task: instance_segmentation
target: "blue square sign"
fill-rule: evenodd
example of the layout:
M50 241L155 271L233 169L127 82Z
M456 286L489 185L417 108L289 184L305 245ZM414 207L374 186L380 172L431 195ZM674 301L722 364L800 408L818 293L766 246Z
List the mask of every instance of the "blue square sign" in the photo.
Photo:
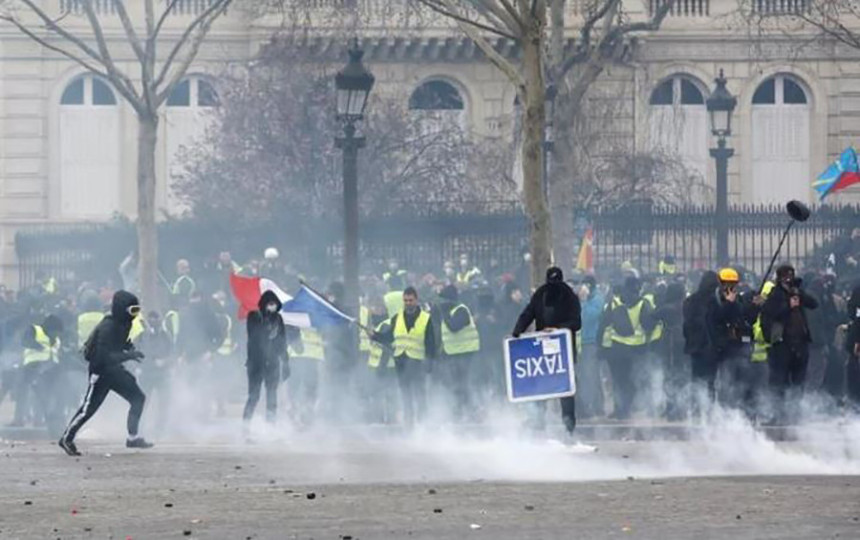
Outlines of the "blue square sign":
M546 332L525 334L518 338L506 338L505 343L505 367L509 402L537 401L572 396L576 392L572 333L568 329Z

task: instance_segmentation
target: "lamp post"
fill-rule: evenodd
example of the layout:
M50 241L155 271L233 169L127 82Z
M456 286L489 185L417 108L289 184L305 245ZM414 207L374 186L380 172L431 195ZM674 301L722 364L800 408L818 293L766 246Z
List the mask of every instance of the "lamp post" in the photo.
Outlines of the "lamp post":
M336 145L343 153L344 253L344 283L345 295L343 308L351 315L357 316L359 304L359 271L358 250L359 236L358 179L357 162L358 150L365 146L365 137L356 136L356 124L363 119L367 101L375 80L374 76L362 64L363 51L359 47L356 39L348 51L349 59L347 65L336 74L335 81L337 100L337 119L343 126L343 136L336 138Z
M725 265L729 263L728 246L728 181L727 174L728 160L734 154L734 150L726 147L726 139L731 136L731 118L738 100L728 92L726 82L722 68L719 73L719 77L715 79L716 87L707 100L706 107L709 114L712 134L717 138L717 147L710 149L710 155L715 159L716 171L716 190L717 260L719 265Z

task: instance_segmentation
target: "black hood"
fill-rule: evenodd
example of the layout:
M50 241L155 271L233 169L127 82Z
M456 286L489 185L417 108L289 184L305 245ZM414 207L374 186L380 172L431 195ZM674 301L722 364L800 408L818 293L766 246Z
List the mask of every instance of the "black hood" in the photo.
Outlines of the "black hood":
M112 316L117 320L130 322L133 318L127 311L129 307L140 304L138 298L133 294L124 290L120 290L115 293L112 300L111 311Z
M717 273L713 271L706 271L703 275L699 284L698 291L700 293L704 293L709 294L713 292L719 285L719 279Z
M258 303L258 307L261 312L266 312L266 305L272 302L277 303L277 311L281 311L282 303L274 292L270 290L266 290L262 295Z

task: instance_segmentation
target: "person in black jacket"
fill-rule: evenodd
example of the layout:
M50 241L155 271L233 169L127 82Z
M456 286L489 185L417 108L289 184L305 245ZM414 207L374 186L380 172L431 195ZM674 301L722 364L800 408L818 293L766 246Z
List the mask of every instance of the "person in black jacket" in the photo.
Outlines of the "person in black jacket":
M575 334L581 327L581 305L578 297L572 289L565 283L562 270L557 267L552 267L547 270L546 277L546 283L538 288L532 296L528 304L520 315L512 332L513 337L518 337L523 333L534 323L536 331L563 329L569 329L573 336L573 347L575 351ZM575 396L561 398L562 420L569 435L573 435L576 425ZM546 401L537 402L540 408L536 427L542 430L544 423L543 417L546 409Z
M765 339L772 345L769 352L770 374L770 385L776 399L774 424L796 419L795 411L787 411L787 401L798 403L802 395L809 358L809 346L812 337L806 315L808 310L815 310L818 306L818 301L801 288L802 282L795 278L794 268L789 265L783 265L776 270L777 285L770 294L762 308L762 329ZM792 395L787 399L789 389Z
M260 397L261 387L265 382L266 396L266 421L273 424L276 419L278 386L282 379L286 380L289 375L287 348L288 340L287 329L280 314L282 303L273 291L264 291L258 303L259 310L249 313L247 323L247 360L246 365L248 381L248 396L243 415L246 431ZM297 331L291 329L290 342L297 338Z
M716 392L717 361L711 345L707 322L707 316L708 306L719 284L717 273L712 271L706 271L702 276L697 291L691 295L684 301L683 310L683 333L685 341L684 352L691 357L691 377L694 384L704 384L707 389L709 400L714 401ZM697 401L693 395L694 412L698 412Z
M110 391L115 392L129 402L130 406L127 419L128 438L125 445L130 448L150 448L154 446L138 434L140 420L145 402L145 396L133 375L124 368L123 364L128 361L141 361L145 356L135 349L129 338L133 320L140 312L140 305L136 296L126 291L120 290L114 294L110 314L101 321L84 344L84 355L89 363L89 384L81 406L72 418L59 441L59 446L70 456L80 455L75 445L74 440L78 432L83 426L97 411Z

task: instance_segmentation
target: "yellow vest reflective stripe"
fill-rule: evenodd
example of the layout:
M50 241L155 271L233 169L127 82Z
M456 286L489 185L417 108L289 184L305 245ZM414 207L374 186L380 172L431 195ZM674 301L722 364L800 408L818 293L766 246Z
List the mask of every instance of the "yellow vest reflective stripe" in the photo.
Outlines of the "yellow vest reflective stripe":
M233 348L232 331L233 323L232 318L228 315L222 313L222 317L226 320L226 334L224 339L221 345L217 351L219 355L225 356L229 356L233 352Z
M79 347L83 347L84 344L96 327L102 320L106 316L103 312L86 312L79 314L77 322L78 344Z
M171 310L166 313L162 322L163 329L170 337L173 344L176 344L179 332L180 324L179 317L179 313Z
M655 327L652 331L649 340L653 342L653 341L657 341L662 337L663 333L663 326L662 322L658 322ZM642 297L649 302L652 309L656 309L656 302L653 294L648 293Z
M629 346L641 346L647 344L648 338L641 323L640 318L642 308L646 300L641 299L636 305L627 309L627 314L634 332L632 336L623 336L617 335L614 331L611 338L613 342ZM624 307L619 298L613 301L613 309Z
M673 275L677 272L677 268L675 264L671 264L660 261L658 265L658 270L659 274L664 275L668 274Z
M368 366L372 368L378 368L385 354L385 348L380 344L371 340L368 361ZM378 333L384 333L391 322L387 320L382 322L374 329ZM391 368L395 367L395 362L393 357L390 355L386 367Z
M371 345L371 341L364 330L359 330L359 350L362 352L366 352L370 351ZM361 305L359 315L359 324L363 327L367 328L370 324L370 312L368 308Z
M394 330L394 356L399 357L404 356L411 359L418 360L426 360L425 338L430 319L429 313L422 311L418 316L412 328L407 330L405 319L405 312L401 311L397 316L397 320Z
M455 333L450 331L447 324L443 320L441 326L442 349L445 354L450 355L455 355L472 353L480 351L480 340L477 328L473 318L467 307L462 304L455 307L451 310L451 314L460 309L465 309L469 317L469 325Z
M57 282L54 277L50 277L43 283L42 287L44 292L48 294L55 294L57 291Z
M129 333L128 341L133 342L145 331L144 326L140 316L136 316L132 321L132 324Z
M403 291L390 291L384 297L384 301L389 319L391 317L403 310Z
M41 326L37 325L33 325L35 341L40 345L39 349L24 348L24 365L28 365L34 363L48 361L59 362L58 354L60 347L60 340L58 337L53 347L50 342L50 339Z
M324 360L325 356L324 342L322 336L317 330L311 328L301 329L301 339L303 347L303 351L299 353L291 346L289 347L290 355L297 358L311 359L320 361Z
M456 276L457 282L462 285L466 285L470 284L472 280L481 275L481 271L477 267L473 267L473 268L465 272L458 272Z
M182 284L187 282L190 288L187 293L189 295L196 290L196 283L191 277L186 275L182 275L175 281L172 290L172 294L176 295L181 294Z

